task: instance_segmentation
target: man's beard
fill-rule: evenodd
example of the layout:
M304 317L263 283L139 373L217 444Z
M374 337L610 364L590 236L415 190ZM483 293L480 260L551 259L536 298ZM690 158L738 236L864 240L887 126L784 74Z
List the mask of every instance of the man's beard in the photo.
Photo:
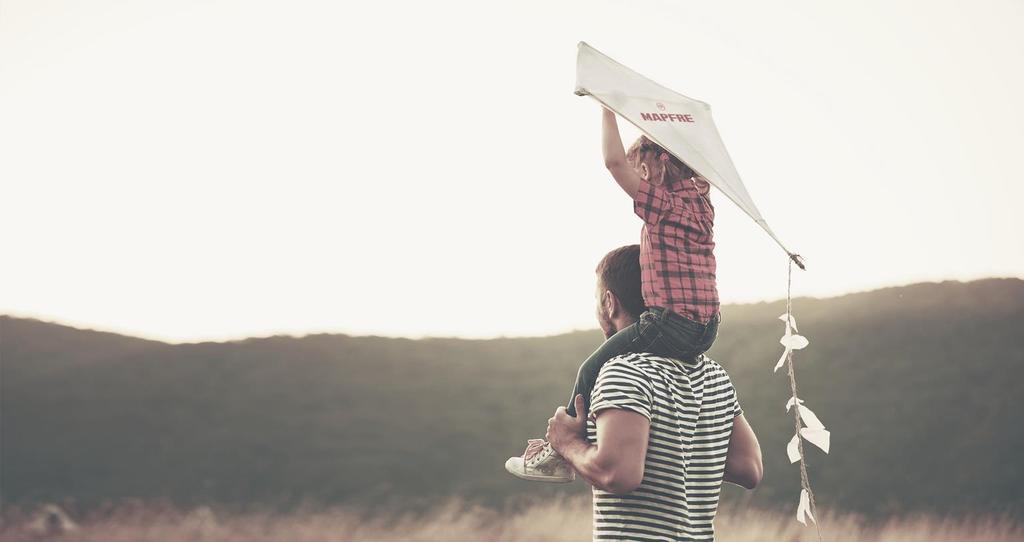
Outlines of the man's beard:
M598 318L600 327L606 339L611 338L618 330L613 322L609 319L602 313Z

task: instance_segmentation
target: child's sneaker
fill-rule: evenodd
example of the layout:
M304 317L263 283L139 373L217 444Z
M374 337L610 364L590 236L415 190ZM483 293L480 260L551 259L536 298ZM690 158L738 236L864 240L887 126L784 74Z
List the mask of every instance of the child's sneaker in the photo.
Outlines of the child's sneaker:
M511 457L506 461L505 467L507 471L516 476L525 480L549 482L572 482L575 478L575 472L565 459L552 448L548 442L543 439L530 439L523 456Z

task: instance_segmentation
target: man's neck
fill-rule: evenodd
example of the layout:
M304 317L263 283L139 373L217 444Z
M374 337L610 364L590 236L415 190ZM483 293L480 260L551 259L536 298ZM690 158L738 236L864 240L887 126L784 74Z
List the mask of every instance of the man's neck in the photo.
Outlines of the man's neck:
M622 330L636 322L636 319L630 316L626 316L614 319L613 318L612 322L615 327L615 333Z

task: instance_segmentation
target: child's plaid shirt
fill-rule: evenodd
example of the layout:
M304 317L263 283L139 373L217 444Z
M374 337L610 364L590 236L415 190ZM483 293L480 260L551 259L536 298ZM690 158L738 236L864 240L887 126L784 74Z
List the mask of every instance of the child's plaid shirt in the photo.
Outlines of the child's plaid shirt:
M642 179L634 204L634 211L644 222L641 235L642 294L647 306L669 309L698 323L705 324L719 311L719 301L716 283L716 262L713 251L714 247L713 234L714 211L707 194L701 194L696 183L705 184L704 180L682 179L669 181L665 186L656 186Z

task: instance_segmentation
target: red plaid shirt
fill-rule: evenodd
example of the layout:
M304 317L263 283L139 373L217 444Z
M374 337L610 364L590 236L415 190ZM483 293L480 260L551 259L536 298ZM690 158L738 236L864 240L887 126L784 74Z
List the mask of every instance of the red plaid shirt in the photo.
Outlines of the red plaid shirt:
M719 301L716 283L716 262L713 251L714 247L713 234L714 211L707 194L701 195L691 179L671 180L665 186L656 186L642 180L634 202L634 211L644 222L641 235L642 294L647 307L663 307L705 325L719 310Z

